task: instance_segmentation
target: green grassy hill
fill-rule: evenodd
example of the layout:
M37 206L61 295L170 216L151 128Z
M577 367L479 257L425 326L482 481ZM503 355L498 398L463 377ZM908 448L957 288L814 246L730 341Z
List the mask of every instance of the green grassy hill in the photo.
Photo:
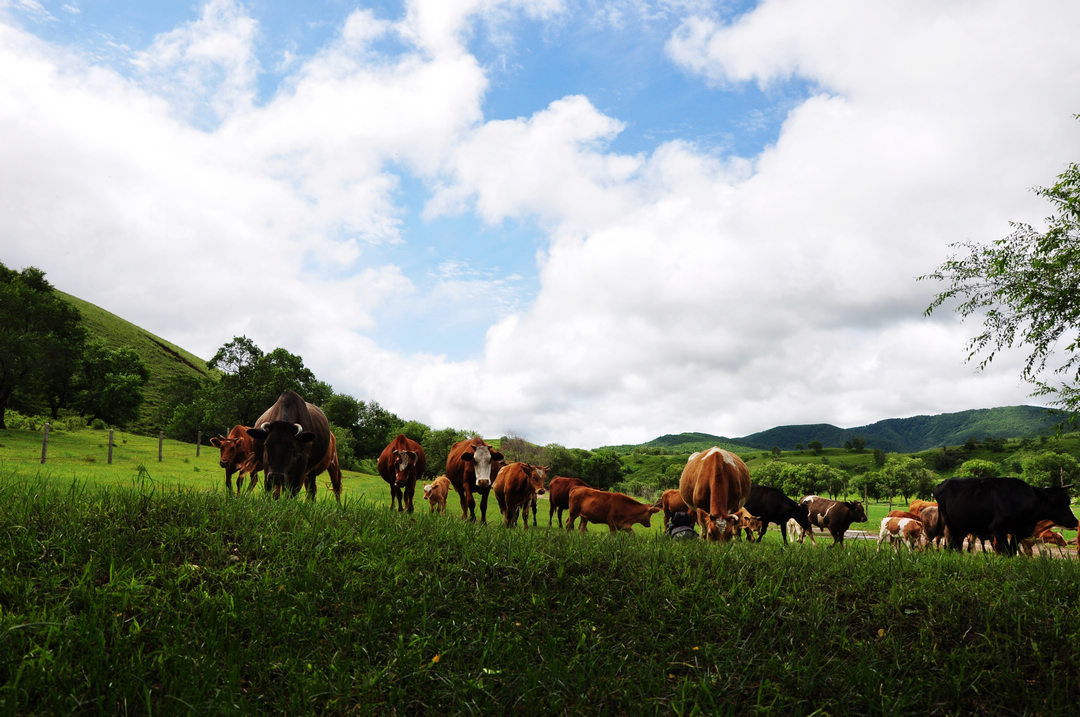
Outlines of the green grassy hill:
M785 450L792 450L816 440L828 447L841 447L847 441L857 437L865 439L867 449L879 448L888 452L913 453L947 445L962 445L970 438L1013 438L1036 437L1054 433L1058 424L1067 419L1068 415L1057 410L1033 406L1011 406L932 415L925 415L899 419L888 419L864 426L844 429L828 424L792 425L778 427L732 440L757 448L768 450L775 446Z
M134 348L146 364L150 373L150 379L144 391L145 400L140 410L140 415L132 429L142 432L152 432L161 427L159 417L164 389L170 378L178 374L185 374L202 377L211 375L205 360L95 305L58 290L58 295L77 308L82 316L83 324L91 336L99 338L112 348L128 346Z

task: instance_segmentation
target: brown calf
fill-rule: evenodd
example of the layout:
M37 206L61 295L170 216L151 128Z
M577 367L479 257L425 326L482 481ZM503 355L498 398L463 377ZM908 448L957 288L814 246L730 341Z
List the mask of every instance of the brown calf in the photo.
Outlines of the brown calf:
M446 507L446 502L451 486L449 479L444 475L440 475L433 482L423 486L423 498L429 501L431 512L445 513Z
M580 532L586 532L588 522L607 524L611 533L622 530L632 533L632 524L639 524L647 528L651 526L651 515L661 511L659 507L642 503L624 494L603 491L582 486L571 489L569 501L569 515L566 527L568 531L573 530L575 520L580 517Z
M544 483L548 466L535 466L521 462L506 464L498 473L493 484L493 490L504 518L505 526L510 527L516 526L518 513L522 514L523 526L527 529L529 509L536 495L542 495L545 491Z

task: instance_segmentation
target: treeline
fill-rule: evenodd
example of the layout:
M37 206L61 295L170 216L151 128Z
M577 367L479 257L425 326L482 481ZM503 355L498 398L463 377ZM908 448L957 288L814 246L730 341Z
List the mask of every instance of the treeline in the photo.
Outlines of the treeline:
M79 312L58 295L40 270L32 267L16 272L0 263L0 429L6 429L5 413L8 408L29 415L47 415L56 420L63 411L76 414L91 422L121 426L136 418L143 399L143 390L149 379L149 370L136 351L130 348L111 348L99 339L90 337L82 324Z

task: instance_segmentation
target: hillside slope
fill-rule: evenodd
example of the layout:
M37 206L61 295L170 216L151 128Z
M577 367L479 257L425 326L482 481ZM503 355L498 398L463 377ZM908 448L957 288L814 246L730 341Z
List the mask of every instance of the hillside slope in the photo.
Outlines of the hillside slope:
M134 348L146 363L150 373L150 378L144 392L145 399L140 411L140 416L131 430L142 432L151 432L160 428L160 412L165 388L172 377L181 374L204 377L210 374L206 361L175 345L91 303L57 290L57 294L79 310L84 325L91 337L99 338L112 348L127 346Z

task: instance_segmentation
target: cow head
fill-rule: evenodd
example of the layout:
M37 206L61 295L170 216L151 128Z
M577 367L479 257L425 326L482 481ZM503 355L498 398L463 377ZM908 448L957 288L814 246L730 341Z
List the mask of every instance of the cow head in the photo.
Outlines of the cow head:
M1054 524L1071 530L1078 528L1078 521L1071 510L1069 492L1071 486L1060 486L1062 487L1035 488L1038 504L1037 509L1041 517L1052 520Z
M869 521L867 515L861 501L845 501L845 505L849 508L851 517L853 523L861 523Z
M725 542L731 539L738 530L740 518L737 514L730 514L725 516L710 514L704 511L699 511L699 520L704 517L703 535L707 540L717 542Z
M316 435L310 431L305 431L300 424L278 421L271 423L264 423L257 428L247 428L248 435L263 444L263 463L266 479L275 486L275 493L279 486L287 484L293 494L299 492L303 479L303 472L307 466L311 445Z
M472 464L477 488L490 488L492 481L492 464L503 460L503 454L492 451L490 446L482 445L474 448L472 452L467 452L462 455L462 460Z
M423 486L423 498L426 500L430 500L432 491L434 488L434 484L430 483Z
M529 480L530 486L538 496L545 494L545 484L546 476L549 466L529 466Z
M240 438L233 438L218 436L210 439L210 444L220 449L220 458L219 463L220 467L227 469L235 466L244 459L243 450Z
M404 487L408 484L410 477L415 478L415 470L411 470L416 466L418 455L416 451L408 450L393 450L395 474L395 485L400 488Z
M653 505L644 506L645 510L639 521L639 524L646 528L651 528L651 516L662 511L662 508Z

